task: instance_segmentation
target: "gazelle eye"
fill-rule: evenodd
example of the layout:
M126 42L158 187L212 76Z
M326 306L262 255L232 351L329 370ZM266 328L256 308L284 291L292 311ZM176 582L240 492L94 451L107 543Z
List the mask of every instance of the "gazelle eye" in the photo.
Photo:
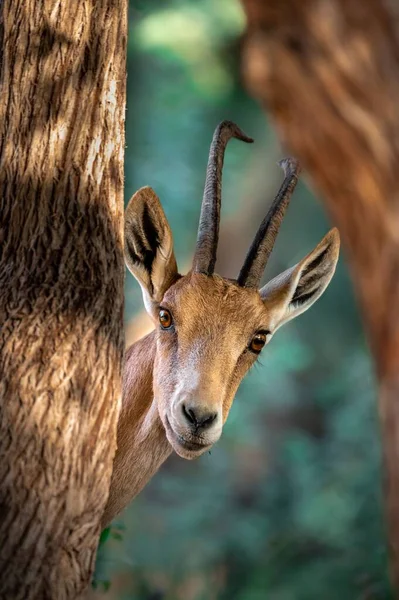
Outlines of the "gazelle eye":
M159 321L162 328L162 329L166 329L170 328L173 322L173 320L171 314L168 310L162 308L159 312Z
M264 333L257 333L252 339L250 345L250 350L257 354L261 352L262 349L266 343L266 334Z

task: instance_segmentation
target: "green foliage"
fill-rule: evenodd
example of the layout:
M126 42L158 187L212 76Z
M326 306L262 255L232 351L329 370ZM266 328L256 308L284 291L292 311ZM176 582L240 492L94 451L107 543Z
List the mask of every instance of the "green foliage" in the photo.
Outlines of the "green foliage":
M381 457L373 371L343 258L328 291L314 308L278 333L241 386L219 445L195 463L173 456L122 517L126 531L111 529L103 531L97 563L96 586L116 597L132 600L336 600L384 600L392 598L387 581L387 562L381 503ZM234 120L257 141L252 148L232 142L225 161L222 227L228 217L237 218L237 236L248 218L254 232L260 219L259 206L267 210L269 179L278 182L279 173L274 161L282 156L260 110L246 95L239 82L239 50L244 21L238 0L186 0L131 2L129 39L126 174L126 200L141 185L151 185L159 194L173 229L179 264L188 264L193 251L209 143L215 125L225 117ZM268 278L298 261L318 242L329 226L321 208L303 185L299 186L284 223L268 271ZM130 320L141 305L139 287L129 275L126 284L126 319Z
M106 527L101 533L99 542L99 546L103 545L109 537L111 531L111 527Z

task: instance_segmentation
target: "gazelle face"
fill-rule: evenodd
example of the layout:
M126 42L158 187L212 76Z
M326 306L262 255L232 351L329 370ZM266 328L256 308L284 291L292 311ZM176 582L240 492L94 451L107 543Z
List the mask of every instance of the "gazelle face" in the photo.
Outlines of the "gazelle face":
M280 326L308 309L322 294L332 278L339 255L339 236L337 230L331 230L309 255L258 290L258 285L298 176L298 165L291 159L282 162L286 177L267 216L261 225L236 281L227 280L214 274L220 209L221 177L224 149L229 138L236 137L248 142L252 141L232 123L224 122L216 129L211 147L193 271L183 277L178 274L171 231L157 196L151 188L142 188L131 199L125 213L125 258L128 267L141 285L145 307L153 320L157 333L157 345L153 376L154 396L168 440L177 453L186 458L195 458L211 447L219 438L239 384L265 345Z
M178 454L186 458L195 458L207 450L219 439L237 389L243 377L256 360L264 344L270 337L267 309L256 290L245 289L216 275L208 276L196 273L191 273L180 279L167 291L158 308L153 311L153 319L158 318L157 329L157 348L154 371L154 394L158 408L169 442Z

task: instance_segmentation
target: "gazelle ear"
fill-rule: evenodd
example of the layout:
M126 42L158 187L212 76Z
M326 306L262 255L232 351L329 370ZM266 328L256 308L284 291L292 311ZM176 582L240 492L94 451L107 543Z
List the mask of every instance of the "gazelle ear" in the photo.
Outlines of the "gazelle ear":
M142 288L144 303L147 310L151 312L152 305L161 301L165 292L177 278L177 267L173 247L173 240L171 231L158 197L150 187L143 187L133 195L125 211L125 263Z
M273 279L259 291L262 299L270 311L271 323L271 333L275 332L280 326L304 312L320 297L327 287L334 273L338 259L340 242L338 230L334 228L327 234L311 253L306 256L302 261Z

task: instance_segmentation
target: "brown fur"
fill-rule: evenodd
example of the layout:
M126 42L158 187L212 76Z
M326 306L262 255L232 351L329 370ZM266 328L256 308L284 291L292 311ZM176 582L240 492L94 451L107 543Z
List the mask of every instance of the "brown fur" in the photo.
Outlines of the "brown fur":
M156 347L156 334L152 332L130 347L126 352L123 385L123 399L118 428L118 448L114 463L109 499L102 520L103 526L107 525L137 494L151 478L173 450L166 439L165 434L154 399L153 388L153 370Z
M309 308L325 290L334 272L339 252L339 236L336 230L329 232L316 248L297 265L258 291L254 286L250 267L246 268L245 278L252 280L250 288L214 274L211 267L206 274L194 270L183 277L178 274L173 248L172 234L158 198L151 188L146 187L138 191L130 201L125 214L125 257L127 265L141 286L145 306L155 325L156 330L132 346L126 354L123 396L123 406L118 428L118 448L115 458L110 494L103 521L104 526L138 493L172 451L187 459L196 458L206 451L219 439L239 384L258 356L251 348L251 341L261 336L267 343L281 325ZM217 235L204 238L201 233L200 262L212 265L216 256ZM169 311L171 318L166 330L159 321L161 311ZM258 243L250 256L256 263ZM201 253L209 241L211 252ZM290 177L283 185L291 189ZM276 231L270 232L274 240ZM291 175L297 179L296 171Z
M217 432L217 438L209 438L202 433L201 442L205 444L203 450L192 452L179 446L166 424L166 418L170 413L170 400L176 386L183 381L189 386L195 366L210 375L203 380L204 396L209 407L222 413L222 422L226 421L233 399L240 382L257 357L246 349L255 330L267 328L267 311L257 291L244 289L216 275L209 277L199 274L190 274L181 279L167 291L161 305L169 309L175 316L179 339L177 343L176 334L159 328L129 348L125 360L123 391L123 400L118 429L118 448L115 460L110 495L103 519L103 526L107 524L137 495L174 449L185 458L195 458L201 454L220 437L221 430ZM192 440L190 432L182 429L180 433Z
M305 308L295 308L291 313L287 307L294 291L308 264L314 264L322 251L324 260L313 275L312 282L320 280L320 286L315 293L315 299L323 292L333 274L339 251L339 236L333 229L303 261L266 286L261 291L240 287L237 283L215 275L209 276L191 272L178 280L167 290L160 304L152 304L149 310L157 329L127 349L125 360L122 407L118 429L118 443L109 498L102 524L107 525L141 490L173 450L186 459L197 458L219 439L240 382L258 357L249 348L253 336L260 331L268 331L267 342L281 323L302 312ZM193 433L182 414L181 407L186 398L196 406L218 415L216 425L199 433ZM163 331L158 322L159 307L169 310L173 317L174 329ZM182 439L187 443L202 444L199 448L189 449L180 443Z

